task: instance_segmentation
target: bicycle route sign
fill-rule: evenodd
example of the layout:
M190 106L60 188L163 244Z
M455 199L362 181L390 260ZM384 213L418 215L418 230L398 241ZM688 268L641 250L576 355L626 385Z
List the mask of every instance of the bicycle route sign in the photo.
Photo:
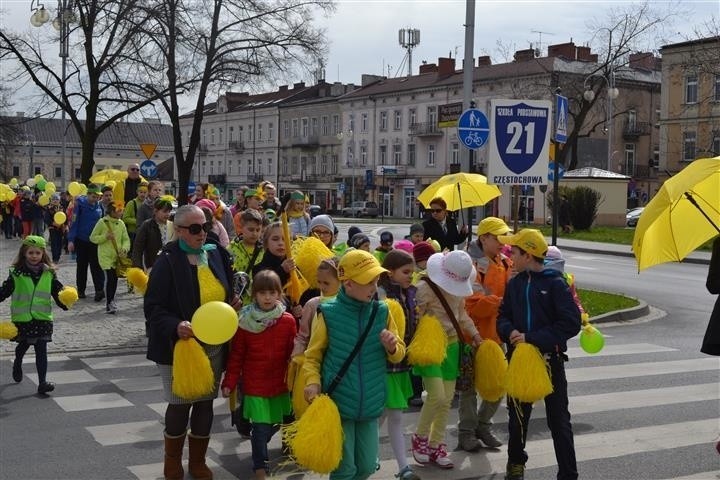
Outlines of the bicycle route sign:
M458 119L458 136L462 142L468 149L475 150L485 145L489 135L490 131L488 119L484 113L477 109L466 109Z
M491 101L491 122L493 126L493 133L490 137L487 183L506 185L547 185L549 151L551 127L551 102L538 100L496 99Z

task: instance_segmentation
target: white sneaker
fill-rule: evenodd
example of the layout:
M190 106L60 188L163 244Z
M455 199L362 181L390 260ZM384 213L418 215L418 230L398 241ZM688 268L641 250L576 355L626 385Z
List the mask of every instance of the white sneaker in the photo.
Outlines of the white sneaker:
M431 461L439 467L445 469L450 469L454 467L454 465L448 455L445 444L439 444L436 448L430 447L431 451L430 457Z

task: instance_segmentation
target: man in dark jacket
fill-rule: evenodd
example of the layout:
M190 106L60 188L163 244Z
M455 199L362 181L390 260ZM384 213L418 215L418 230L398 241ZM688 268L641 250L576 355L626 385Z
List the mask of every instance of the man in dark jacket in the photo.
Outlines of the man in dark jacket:
M566 360L567 340L573 337L580 331L581 321L580 312L574 301L568 285L558 270L544 269L543 261L548 249L547 243L540 230L524 229L513 235L498 236L499 242L512 246L511 259L518 274L508 282L497 319L497 330L500 337L508 346L510 357L516 345L524 342L534 345L544 356L549 365L553 392L544 398L548 422L553 440L558 467L557 479L568 480L578 478L573 435L568 406L567 382L564 366ZM506 480L522 480L528 456L525 449L529 423L533 405L508 398L509 424L508 459Z
M105 298L104 289L105 275L99 264L98 257L97 245L91 242L89 238L94 227L103 215L103 211L98 201L100 190L95 184L88 184L86 197L81 196L76 199L73 211L73 216L67 236L69 253L75 252L77 261L76 282L79 298L85 298L85 291L87 283L87 270L89 265L95 290L94 300L98 302Z
M467 239L468 231L468 227L464 224L458 232L456 221L448 216L447 205L444 199L439 197L431 200L429 209L431 213L431 217L423 222L424 234L424 240L431 238L437 241L440 245L442 250L454 250L456 245L460 244Z

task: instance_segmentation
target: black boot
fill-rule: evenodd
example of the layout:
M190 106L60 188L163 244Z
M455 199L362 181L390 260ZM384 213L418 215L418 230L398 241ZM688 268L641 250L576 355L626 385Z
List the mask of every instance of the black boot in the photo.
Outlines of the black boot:
M20 383L21 382L23 378L22 365L22 359L20 359L16 357L13 363L12 374L13 379L16 383Z

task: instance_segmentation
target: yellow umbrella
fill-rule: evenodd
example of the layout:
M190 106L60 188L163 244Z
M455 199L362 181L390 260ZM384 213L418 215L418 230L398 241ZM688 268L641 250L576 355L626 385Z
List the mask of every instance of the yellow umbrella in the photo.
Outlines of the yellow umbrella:
M720 233L720 157L694 160L681 171L666 181L655 196L647 205L639 218L634 237L632 247L640 270L665 262L680 261L702 244Z
M307 283L299 276L297 267L289 273L289 280L287 286L286 293L294 305L299 304L300 298L308 287ZM292 259L292 246L289 225L287 218L287 214L284 210L281 215L282 234L286 249L286 259Z
M417 198L424 206L429 206L431 200L437 197L441 197L446 201L448 210L452 211L484 205L491 200L501 195L499 188L495 185L489 185L485 176L479 174L465 173L457 173L443 176L439 179L428 186Z
M100 170L90 177L90 182L100 185L105 185L109 182L114 182L113 191L113 195L114 199L124 200L124 195L125 185L124 181L128 177L128 173L125 171L110 168L108 169ZM141 180L146 180L142 177L141 175Z

